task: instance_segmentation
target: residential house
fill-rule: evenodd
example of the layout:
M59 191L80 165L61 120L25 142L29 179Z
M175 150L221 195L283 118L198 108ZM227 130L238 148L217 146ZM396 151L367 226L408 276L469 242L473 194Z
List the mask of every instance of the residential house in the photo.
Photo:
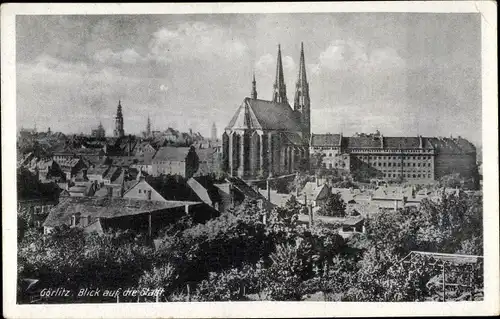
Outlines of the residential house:
M86 166L81 158L70 158L72 159L59 160L58 163L61 169L64 173L66 178L66 180L70 180L76 176L80 171L87 168L87 166Z
M162 174L177 175L187 178L192 177L199 167L199 158L194 148L165 146L159 149L152 160L152 176L158 176Z
M246 200L254 200L265 210L270 211L276 206L269 201L257 190L253 188L240 178L238 177L227 177L225 183L218 183L213 185L217 187L220 198L219 210L222 212L226 211L231 208L239 206Z
M326 202L328 198L330 193L330 187L326 184L320 184L316 182L307 182L303 188L299 192L296 197L299 202L305 205L311 205L314 207L322 207Z
M90 182L95 182L96 180L98 184L103 184L104 182L104 177L109 169L111 168L111 166L105 165L98 165L100 166L96 166L90 167L87 171L87 177Z

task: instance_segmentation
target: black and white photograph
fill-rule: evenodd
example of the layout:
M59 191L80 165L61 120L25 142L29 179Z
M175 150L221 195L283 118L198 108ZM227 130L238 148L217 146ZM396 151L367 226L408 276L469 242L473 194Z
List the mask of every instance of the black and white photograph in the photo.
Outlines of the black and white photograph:
M4 277L12 278L11 307L66 307L83 315L104 316L97 304L107 304L126 313L125 309L194 304L209 310L183 313L182 317L257 316L268 305L325 305L322 314L335 315L335 307L358 314L363 307L384 304L439 309L441 314L483 305L487 314L498 313L498 173L497 114L497 80L484 70L496 67L496 14L484 11L497 6L486 0L480 10L471 1L464 11L394 10L360 10L335 10L317 3L310 12L304 2L286 6L267 4L233 4L225 11L223 4L175 5L148 4L149 12L134 4L94 7L90 4L43 11L41 4L30 14L30 5L18 6L19 13L2 12L2 83L9 98L2 101L2 145L2 165L12 180L2 173L3 198L11 197L9 207L3 206L4 245L13 251L3 255ZM243 305L240 312L213 312L210 305ZM485 55L485 32L495 35L494 47ZM30 311L29 318L45 317L41 311ZM174 316L158 309L154 316ZM4 69L4 58L15 63ZM11 49L3 50L7 35ZM8 317L23 317L11 311Z

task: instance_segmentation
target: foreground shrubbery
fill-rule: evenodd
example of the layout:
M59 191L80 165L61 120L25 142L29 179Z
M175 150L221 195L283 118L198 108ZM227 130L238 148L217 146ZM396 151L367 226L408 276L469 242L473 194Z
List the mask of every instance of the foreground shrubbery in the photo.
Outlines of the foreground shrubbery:
M194 225L190 220L184 219L164 230L158 249L154 249L139 237L127 232L115 232L104 235L86 235L76 229L62 229L44 237L33 232L25 234L19 246L19 278L35 278L50 281L54 286L61 285L69 288L92 287L120 288L125 287L164 288L164 294L157 299L153 298L145 299L151 301L170 301L193 300L205 301L246 300L250 294L259 299L282 300L302 300L309 294L320 292L337 300L370 301L399 301L424 300L437 293L425 285L434 274L433 270L418 266L406 267L397 262L412 250L418 250L482 255L482 211L481 198L458 195L444 195L439 203L425 201L420 210L408 209L380 214L366 221L367 233L354 236L347 243L333 230L318 225L310 229L306 226L297 224L296 214L301 208L292 202L269 215L266 224L262 223L262 212L255 203L247 203L203 224ZM482 285L481 279L476 277L477 287Z

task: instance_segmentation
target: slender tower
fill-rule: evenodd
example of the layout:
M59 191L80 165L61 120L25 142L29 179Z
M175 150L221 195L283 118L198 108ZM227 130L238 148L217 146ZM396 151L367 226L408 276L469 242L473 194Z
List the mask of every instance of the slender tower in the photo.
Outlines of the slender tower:
M306 74L305 62L304 53L303 43L301 43L301 48L299 69L298 78L296 84L296 90L294 102L294 110L301 113L300 119L301 118L303 136L308 142L311 133L310 116L310 102L309 89Z
M277 67L276 68L276 77L275 82L273 88L273 97L272 101L278 103L287 103L286 87L285 85L283 69L280 45L278 45Z
M117 109L117 113L115 117L115 125L114 136L117 137L122 137L126 134L124 134L123 123L123 118L121 102L120 99L118 105Z
M253 99L257 99L257 93L256 86L255 73L253 73L252 89L251 94L251 98Z
M211 129L211 137L212 141L216 141L217 139L217 130L216 125L214 122Z
M150 137L151 135L151 123L149 115L148 116L146 130L146 137Z

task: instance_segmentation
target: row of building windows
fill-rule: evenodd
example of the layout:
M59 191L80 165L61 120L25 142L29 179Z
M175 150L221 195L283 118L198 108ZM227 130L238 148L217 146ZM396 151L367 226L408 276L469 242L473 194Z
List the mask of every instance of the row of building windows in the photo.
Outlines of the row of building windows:
M403 166L412 167L431 167L431 163L403 163ZM388 163L382 162L384 163L379 162L377 163L373 163L373 166L382 166L384 167L389 166L396 166L400 167L401 165L401 163L393 163L394 165L390 162Z
M382 152L387 153L391 153L402 152L401 150L391 149L375 149L371 150L363 149L351 149L347 151L350 153L378 153ZM430 153L433 151L431 150L422 150L418 149L412 150L406 150L405 148L404 152L407 153Z
M432 159L432 156L428 156L424 155L420 156L419 155L413 156L406 156L400 155L402 156L359 156L358 158L365 160L370 160L368 159L375 160L399 160L403 159L410 160L423 160Z
M402 177L405 178L426 178L426 175L424 174L402 174ZM384 177L391 178L391 177L395 178L400 176L400 174L388 173L384 173ZM427 178L433 178L430 176L432 176L431 174L427 174Z

